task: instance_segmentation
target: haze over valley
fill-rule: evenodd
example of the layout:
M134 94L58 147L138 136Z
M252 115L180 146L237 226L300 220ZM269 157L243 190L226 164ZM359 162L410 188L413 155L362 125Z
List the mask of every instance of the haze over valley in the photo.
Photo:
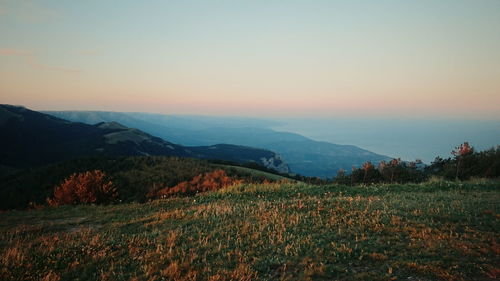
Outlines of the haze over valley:
M355 145L380 154L396 157L409 161L420 159L426 163L430 163L438 156L446 158L451 156L452 143L461 143L468 141L474 144L477 149L483 150L496 146L500 141L500 122L496 120L432 119L420 116L414 119L408 118L395 119L381 118L331 118L319 119L315 118L301 119L297 118L283 119L277 119L282 121L280 125L272 126L273 129L297 133L319 141L323 141Z

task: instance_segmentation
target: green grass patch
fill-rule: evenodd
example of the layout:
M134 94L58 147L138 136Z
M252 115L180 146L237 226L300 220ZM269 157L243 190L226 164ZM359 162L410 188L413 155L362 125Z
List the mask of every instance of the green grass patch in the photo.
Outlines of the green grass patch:
M276 181L289 179L285 177L280 175L270 173L263 171L258 170L245 167L237 166L225 165L219 164L215 164L216 167L219 167L225 170L234 169L234 170L239 172L239 174L249 174L255 177L261 177L266 179Z

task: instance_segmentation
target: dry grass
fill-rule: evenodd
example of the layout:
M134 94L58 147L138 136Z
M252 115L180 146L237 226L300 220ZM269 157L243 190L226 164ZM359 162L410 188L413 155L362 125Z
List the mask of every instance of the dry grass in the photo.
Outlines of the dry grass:
M159 200L144 204L129 204L109 206L84 206L51 208L33 211L13 211L0 213L0 280L154 280L496 280L499 276L499 233L500 194L497 183L461 183L431 182L424 185L348 187L336 186L316 187L292 183L232 186L224 190L194 197Z

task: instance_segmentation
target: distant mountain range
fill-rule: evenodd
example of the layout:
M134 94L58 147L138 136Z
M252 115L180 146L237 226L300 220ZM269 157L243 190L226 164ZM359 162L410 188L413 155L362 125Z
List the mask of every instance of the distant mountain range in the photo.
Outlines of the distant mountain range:
M326 177L333 177L339 169L350 170L353 165L359 167L363 162L369 161L376 162L391 159L386 156L377 154L353 145L342 145L326 142L316 141L295 133L279 132L268 128L274 124L270 121L256 119L195 116L174 116L157 114L139 113L106 112L98 111L47 111L46 113L68 120L90 124L115 121L130 127L137 128L151 134L172 142L190 146L205 146L222 143L255 147L274 151L280 155L289 166L292 172L307 176Z
M240 163L255 163L282 173L289 173L289 167L276 153L268 150L248 147L238 145L218 144L207 146L187 147L169 142L163 139L151 135L136 128L130 128L115 121L109 122L100 122L92 125L69 121L21 107L8 105L0 105L0 129L2 133L0 140L0 166L6 169L10 168L15 169L33 167L55 162L74 158L100 155L107 156L126 156L143 155L174 156L207 159L217 159Z

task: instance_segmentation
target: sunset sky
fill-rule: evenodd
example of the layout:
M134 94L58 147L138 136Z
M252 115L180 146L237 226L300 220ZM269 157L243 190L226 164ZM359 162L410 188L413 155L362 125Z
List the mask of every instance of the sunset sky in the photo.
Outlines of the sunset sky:
M487 119L500 119L500 0L340 1L280 1L268 0L258 1L218 0L208 1L112 1L0 0L0 103L23 105L38 110L103 110L151 112L173 114L193 114L286 117L382 116Z

